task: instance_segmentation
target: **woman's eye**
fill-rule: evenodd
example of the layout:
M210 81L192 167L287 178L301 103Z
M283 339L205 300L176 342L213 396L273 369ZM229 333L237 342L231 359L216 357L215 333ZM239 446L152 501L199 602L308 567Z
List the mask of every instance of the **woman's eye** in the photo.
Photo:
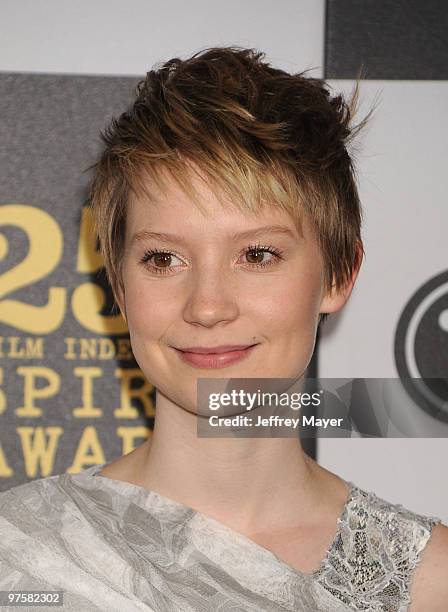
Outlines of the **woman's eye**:
M162 274L171 272L173 268L172 262L173 258L178 259L173 253L169 252L153 250L147 250L140 262L150 268L153 272Z
M253 267L262 268L276 264L282 257L282 251L272 246L255 245L248 247L244 254L247 262Z
M248 263L256 265L262 265L274 259L274 255L266 250L260 249L252 249L245 252L246 259ZM271 255L271 259L268 258L266 262L266 255Z
M279 259L281 259L282 252L274 247L268 246L255 245L249 247L243 252L244 262L253 268L263 268L271 265L275 265ZM151 250L146 251L140 262L147 267L153 272L159 274L167 274L173 272L178 266L173 265L173 259L181 261L174 253L166 251Z
M172 267L170 266L173 256L173 255L169 253L157 253L153 255L153 263L158 267L166 268L167 267Z

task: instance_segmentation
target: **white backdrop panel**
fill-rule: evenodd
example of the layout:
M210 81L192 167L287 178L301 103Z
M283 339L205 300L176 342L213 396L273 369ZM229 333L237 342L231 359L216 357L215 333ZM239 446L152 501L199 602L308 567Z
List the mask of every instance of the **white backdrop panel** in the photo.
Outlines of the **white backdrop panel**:
M231 45L254 46L267 53L267 57L277 66L290 70L297 70L317 66L312 76L320 76L323 70L324 28L324 0L283 0L279 3L262 0L214 2L199 0L162 2L147 0L93 0L87 3L70 0L2 0L0 7L0 71L14 71L129 75L145 74L154 62L168 59L177 55L184 57L206 46Z
M366 133L360 139L356 156L359 173L360 194L364 210L364 237L366 257L350 300L341 312L331 316L323 328L319 356L319 374L323 377L398 377L394 356L394 338L396 326L403 308L416 289L432 277L448 268L446 185L446 162L448 87L447 81L365 81L361 88L362 101L359 117L363 116L375 97L380 95L380 104ZM447 439L414 439L377 440L323 439L319 440L318 455L321 464L388 499L396 500L412 509L448 518L448 488L446 484ZM421 411L405 392L396 401L402 401L412 423L426 422L434 418ZM329 81L334 89L349 92L354 81ZM447 435L448 425L438 421L440 435Z

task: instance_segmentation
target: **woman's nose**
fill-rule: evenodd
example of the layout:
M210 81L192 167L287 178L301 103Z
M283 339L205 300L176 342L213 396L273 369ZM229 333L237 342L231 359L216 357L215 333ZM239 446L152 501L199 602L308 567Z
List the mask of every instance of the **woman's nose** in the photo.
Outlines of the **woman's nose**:
M212 326L220 322L234 320L239 314L239 292L236 285L235 273L229 270L224 270L222 266L209 266L196 271L190 278L191 283L187 291L184 309L184 317L187 322L208 326Z

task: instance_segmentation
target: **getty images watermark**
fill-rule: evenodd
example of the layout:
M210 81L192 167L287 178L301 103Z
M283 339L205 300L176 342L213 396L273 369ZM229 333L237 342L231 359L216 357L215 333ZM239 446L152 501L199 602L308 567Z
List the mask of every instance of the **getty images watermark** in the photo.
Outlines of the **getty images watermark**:
M432 398L434 410L431 416L409 396L403 381L397 378L382 379L376 378L339 379L329 378L271 379L211 379L198 379L197 386L198 410L197 428L199 437L305 437L375 437L392 438L415 437L448 437L448 401L446 392L437 394ZM425 384L425 388L448 389L448 379L431 379L432 385Z

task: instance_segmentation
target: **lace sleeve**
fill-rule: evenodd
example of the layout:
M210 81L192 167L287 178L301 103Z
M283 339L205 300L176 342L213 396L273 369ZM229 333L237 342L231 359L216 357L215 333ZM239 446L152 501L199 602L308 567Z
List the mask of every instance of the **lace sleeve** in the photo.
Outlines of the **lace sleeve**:
M410 601L410 589L413 573L419 562L434 526L442 521L439 517L420 515L398 504L393 504L376 496L375 494L356 487L354 493L341 522L337 539L328 557L328 561L317 577L319 584L332 594L336 599L345 603L350 609L380 612L408 612Z

